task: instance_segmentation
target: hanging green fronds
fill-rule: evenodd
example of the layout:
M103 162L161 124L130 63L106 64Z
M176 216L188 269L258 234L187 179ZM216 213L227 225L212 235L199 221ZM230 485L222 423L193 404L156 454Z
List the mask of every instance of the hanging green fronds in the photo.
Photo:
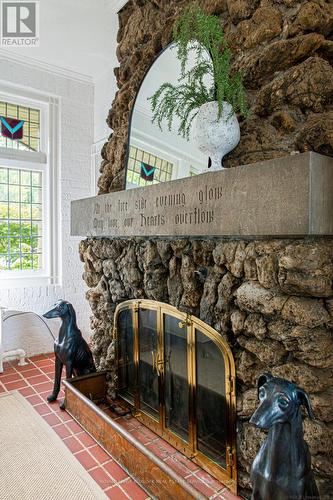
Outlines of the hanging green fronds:
M161 130L165 120L170 131L175 117L180 118L180 125L177 133L188 140L192 122L202 104L212 101L218 101L219 117L221 117L223 105L223 101L229 102L234 112L238 112L244 117L248 117L248 110L245 91L240 73L231 76L231 53L229 49L218 17L207 14L194 2L190 7L185 10L175 24L173 33L173 37L177 51L177 56L181 64L181 73L177 86L165 82L150 98L153 115L153 122L157 123ZM195 57L194 67L187 71L189 53L194 51ZM212 84L207 84L207 74L212 78Z

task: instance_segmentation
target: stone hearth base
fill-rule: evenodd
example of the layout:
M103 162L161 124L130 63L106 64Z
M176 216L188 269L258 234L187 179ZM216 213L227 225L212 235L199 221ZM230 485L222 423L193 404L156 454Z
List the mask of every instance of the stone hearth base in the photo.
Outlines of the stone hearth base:
M329 239L236 241L184 239L180 240L108 239L94 239L81 241L80 252L84 265L84 278L89 288L87 296L92 309L93 349L98 367L115 373L115 348L113 334L113 316L116 305L124 300L143 298L164 302L197 316L215 329L228 341L236 361L237 391L238 484L240 493L250 494L249 472L252 461L264 437L263 433L252 427L248 421L257 404L256 381L259 374L267 371L295 382L310 394L316 420L304 419L305 437L310 447L317 483L322 496L330 496L333 477L333 421L332 410L333 354L332 327L333 323L333 242ZM114 386L112 376L108 384L108 393L113 396ZM206 267L208 277L196 272Z
M187 500L192 499L217 498L227 500L240 500L240 498L232 493L222 484L143 425L133 416L128 412L122 415L114 411L115 402L106 403L106 372L100 373L68 380L64 382L66 389L66 410L123 466L134 476L149 493L160 499L174 498Z

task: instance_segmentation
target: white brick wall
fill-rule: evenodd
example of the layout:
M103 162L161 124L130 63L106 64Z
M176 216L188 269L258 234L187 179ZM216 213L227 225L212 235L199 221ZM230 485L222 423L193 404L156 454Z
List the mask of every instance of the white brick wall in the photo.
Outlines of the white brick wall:
M93 142L94 89L92 83L76 80L41 69L5 59L0 59L0 83L24 86L40 93L45 93L59 98L60 108L60 162L59 166L60 208L58 218L61 234L61 283L56 286L29 286L22 288L0 289L0 305L10 309L22 311L30 310L42 314L59 298L63 298L73 303L77 313L78 323L85 336L89 335L89 323L90 309L85 297L85 286L81 276L83 268L78 255L79 238L70 237L70 200L91 196L91 149ZM24 346L30 355L50 351L53 342L47 330L32 316L21 316L4 322L4 343L6 350Z

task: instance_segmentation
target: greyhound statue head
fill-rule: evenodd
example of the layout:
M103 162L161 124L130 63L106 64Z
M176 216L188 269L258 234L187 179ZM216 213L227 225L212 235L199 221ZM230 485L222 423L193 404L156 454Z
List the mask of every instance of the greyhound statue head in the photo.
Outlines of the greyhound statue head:
M314 418L312 409L308 395L303 390L299 388L293 383L286 380L274 377L270 374L265 373L259 376L257 384L258 390L258 396L261 403L250 419L250 423L261 429L267 430L275 424L290 421L299 415L300 406L304 404L310 418Z
M47 312L43 314L43 318L44 317L48 319L56 318L61 317L59 318L64 318L67 316L74 317L75 319L75 312L73 306L68 302L64 300L58 300L51 309Z

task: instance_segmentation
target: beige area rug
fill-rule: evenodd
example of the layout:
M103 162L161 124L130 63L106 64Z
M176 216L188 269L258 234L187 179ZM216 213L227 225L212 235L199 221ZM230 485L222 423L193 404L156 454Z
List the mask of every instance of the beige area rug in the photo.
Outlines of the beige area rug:
M97 500L108 498L75 458L60 439L42 418L24 398L19 392L0 395L0 500Z

